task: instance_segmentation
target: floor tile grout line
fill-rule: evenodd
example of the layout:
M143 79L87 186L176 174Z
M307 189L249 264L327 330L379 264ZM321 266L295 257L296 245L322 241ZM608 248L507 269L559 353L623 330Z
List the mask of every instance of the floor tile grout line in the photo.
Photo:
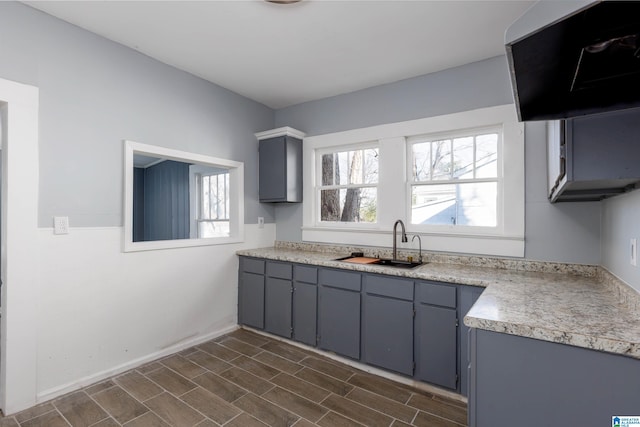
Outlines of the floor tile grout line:
M229 361L224 360L209 353L203 350L197 350L204 353L210 357L212 357L226 364L229 364ZM197 362L187 358L190 362L210 372L215 372L202 365ZM191 354L195 354L197 352L195 352ZM236 358L232 359L235 360Z
M449 418L444 417L440 415L424 410L421 409L417 411L416 417L418 416L420 412L433 416L451 423L456 425L458 426L462 426L462 425L455 421Z
M382 399L389 401L389 403L394 403L403 406L408 409L414 411L412 419L413 421L420 410L413 407L381 395L361 387L353 386L353 390L343 396L344 398L380 413L389 417L393 419L404 423L407 422L398 418L386 413L379 410L373 407L357 401L348 396L351 394L357 389L370 393Z
M371 407L362 403L349 398L348 398L346 394L345 396L339 396L352 402L363 407L385 416L391 419L391 421L390 425L392 424L394 420L396 420L404 422L389 414L387 414L377 409ZM353 390L348 393L349 395ZM355 386L354 389L355 391Z
M52 405L55 407L55 411L60 415L65 422L67 422L67 423L69 427L73 427L72 423L69 421L55 405Z
M327 373L314 368L307 365L300 365L306 368L312 369L314 370L328 376L332 378L334 378L345 383L348 383L348 380L352 378L356 373L357 372L352 372L350 376L344 380ZM322 360L320 359L314 358L317 360ZM332 364L329 362L325 362L330 364ZM340 368L339 365L338 368ZM302 360L300 363L301 364Z
M301 415L283 406L264 397L264 395L268 392L266 392L262 395L258 395L254 393L253 394L262 399L274 405L288 413L298 417L298 420L296 420L296 424L300 419L304 419L311 422L311 421L305 418ZM273 387L272 389L276 388L277 387ZM257 417L253 417L256 418L257 420Z
M90 394L86 392L86 389L81 389L80 391L91 401L97 405L107 416L104 418L100 420L95 423L103 421L105 419L110 418L113 416L107 411L93 399ZM57 408L60 413L61 411L57 407L56 405L56 410ZM70 425L73 425L70 421L69 422ZM54 400L52 403L55 406Z
M298 379L308 383L317 387L332 394L334 394L338 395L338 394L333 392L333 391L323 387L317 384L310 381L305 380L305 379L298 376L296 375L302 371L303 370L300 370L294 375L293 376ZM313 370L313 369L306 367L302 368L304 369L308 369ZM321 374L322 374L322 372L316 371L317 372ZM347 385L350 385L346 383L344 383Z
M326 407L303 396L297 394L292 391L277 385L268 391L270 391L276 388L280 388L281 389L289 392L311 403L319 406L328 411L332 410ZM265 392L261 397L266 400L275 405L280 407L288 412L292 413L300 417L300 419L304 419L308 421L314 423L300 414L298 414L287 408L263 396L269 392Z
M184 403L184 404L198 413L204 416L205 420L210 420L210 417L205 414L196 408L186 401L182 399L182 396L184 396L189 393L197 389L200 389L217 397L219 397L205 389L202 386L198 385L195 389L190 390L186 392L179 397L177 397L180 402ZM233 417L234 419L237 415ZM216 422L216 424L220 424L218 423Z
M261 345L258 345L254 344L236 336L233 336L233 332L230 334L228 334L237 340L253 346L257 348L261 348ZM263 344L262 345L264 345L268 343L269 341L265 339L266 342Z
M126 394L140 404L148 411L144 413L151 412L152 412L156 413L150 409L143 401L141 401L134 396L128 391L124 388L118 385L119 388ZM123 425L133 420L133 419L123 423L119 424ZM105 411L108 413L113 417L113 416L109 411ZM158 385L160 388L164 390L164 388ZM144 415L145 414L141 414L140 416ZM134 418L138 418L140 417L136 417Z
M182 375L178 372L170 368L165 366L165 368L171 371L185 380L194 385L194 388L192 388L184 393L181 395L185 394L199 386L200 385ZM179 398L180 395L178 395L168 390L156 381L155 381L151 378L145 375L142 375L150 381L157 385L160 389L174 397ZM155 397L163 393L159 393L158 395L154 396ZM143 403L145 402L140 402Z
M106 413L108 414L108 418L112 418L118 425L123 426L121 425L123 424L116 420L112 413L111 413L105 408L95 399L94 400L93 395L89 395L87 392L87 394L92 401ZM120 387L117 385L113 386L94 394L95 395L100 393L111 389L116 387Z
M17 414L13 415L13 416L16 420L16 422L20 425L23 423L30 421L36 418L40 417L56 410L55 406L51 402L47 402L42 405L50 405L51 409L40 414L24 420L22 421L18 421L16 415L17 415L24 411L22 411ZM33 407L34 408L40 405L37 405ZM32 408L29 408L25 410L26 411Z
M89 425L88 427L94 427L99 424L109 419L113 420L118 426L120 426L122 425L118 422L109 414L109 416L96 422Z
M308 369L320 374L324 375L330 378L345 384L346 385L350 386L355 387L355 385L349 383L345 380L342 380L340 379L318 370L311 367L305 366L303 366L303 369Z
M168 392L165 388L155 382L144 374L140 374L143 378L149 381L153 384L157 386L161 391L155 395L154 395L150 397L145 400L142 400L136 397L130 392L121 384L116 382L116 386L117 386L127 392L132 397L139 402L143 404L147 401L152 399L158 396L164 392ZM115 383L116 379L114 379ZM151 371L154 372L156 371Z

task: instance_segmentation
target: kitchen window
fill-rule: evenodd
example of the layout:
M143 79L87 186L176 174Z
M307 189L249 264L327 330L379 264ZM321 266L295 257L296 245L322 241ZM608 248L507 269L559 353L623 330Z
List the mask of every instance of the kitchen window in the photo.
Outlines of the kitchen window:
M320 223L349 223L353 224L358 223L373 224L377 222L378 199L377 194L379 152L377 147L365 144L354 147L325 150L318 151L316 168L318 176L315 181L319 183L317 187L318 211L318 218Z
M418 228L433 226L480 227L498 227L498 204L501 188L500 148L502 131L498 128L471 130L444 135L412 137L408 139L408 186L410 223Z
M518 121L514 105L504 105L316 136L305 137L303 145L303 214L302 241L369 246L390 247L392 240L391 233L394 222L400 218L406 225L408 234L421 234L423 247L427 250L498 256L524 257L524 125ZM408 242L399 246L413 248L412 243Z

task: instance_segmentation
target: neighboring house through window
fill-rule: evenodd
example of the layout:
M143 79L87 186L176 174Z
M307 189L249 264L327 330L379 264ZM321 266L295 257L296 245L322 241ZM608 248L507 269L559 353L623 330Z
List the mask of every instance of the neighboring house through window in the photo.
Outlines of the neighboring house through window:
M411 200L410 213L410 223L416 225L446 225L480 227L496 227L498 223L498 196L501 191L501 169L497 166L501 160L499 154L502 132L500 128L471 130L447 135L413 137L409 139L409 191Z

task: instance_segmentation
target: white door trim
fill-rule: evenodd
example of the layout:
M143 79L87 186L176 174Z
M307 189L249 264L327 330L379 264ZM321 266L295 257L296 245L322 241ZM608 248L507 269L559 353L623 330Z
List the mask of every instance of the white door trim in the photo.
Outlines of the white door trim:
M5 414L12 414L36 404L37 386L37 325L38 303L39 260L37 216L38 212L38 179L39 169L38 146L38 111L39 93L38 88L0 78L0 108L2 112L2 174L1 239L1 277L3 284L1 289L2 315L0 322L0 406Z

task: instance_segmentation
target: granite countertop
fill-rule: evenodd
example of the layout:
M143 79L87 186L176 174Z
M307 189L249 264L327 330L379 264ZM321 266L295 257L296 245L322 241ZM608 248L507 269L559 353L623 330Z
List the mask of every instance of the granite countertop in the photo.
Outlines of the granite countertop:
M290 246L243 250L239 251L238 255L389 275L483 287L486 289L464 319L464 323L471 327L603 351L640 359L640 294L602 269L591 266L584 267L551 263L532 263L520 261L516 264L505 266L502 259L470 257L427 257L428 264L409 270L375 265L352 264L334 260L348 255L351 248L332 247L328 250L310 250L302 244Z

